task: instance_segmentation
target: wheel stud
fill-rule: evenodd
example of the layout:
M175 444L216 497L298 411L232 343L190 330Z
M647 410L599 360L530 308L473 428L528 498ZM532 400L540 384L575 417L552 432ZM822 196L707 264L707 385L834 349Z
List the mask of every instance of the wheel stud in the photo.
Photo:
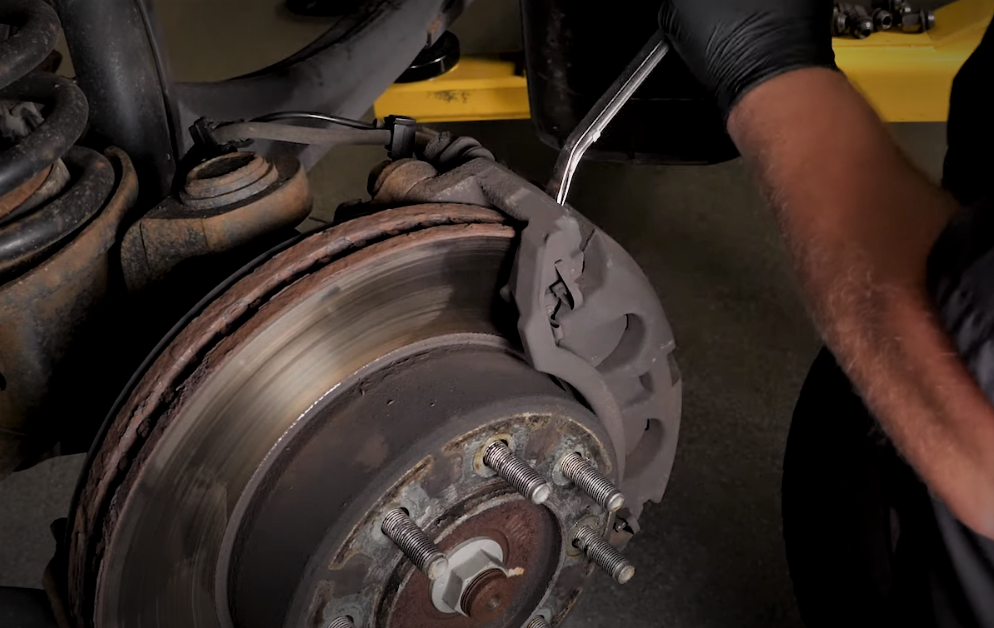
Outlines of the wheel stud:
M551 628L551 624L542 616L536 616L527 624L527 628Z
M388 512L381 525L382 532L397 545L409 560L423 573L431 580L438 579L448 568L448 562L444 553L440 550L426 533L409 517L406 511L398 508Z
M610 512L616 512L623 506L625 499L621 492L610 480L600 473L578 453L573 453L563 458L560 464L561 473L595 501Z
M497 441L489 446L483 457L483 463L516 489L521 494L536 504L543 504L551 494L551 484L522 459L513 453L503 441Z
M604 539L587 526L580 526L574 534L573 545L585 553L589 559L609 574L620 584L625 584L634 576L635 568L624 556Z
M347 616L342 616L344 617L339 617L332 621L328 628L356 628L351 618Z

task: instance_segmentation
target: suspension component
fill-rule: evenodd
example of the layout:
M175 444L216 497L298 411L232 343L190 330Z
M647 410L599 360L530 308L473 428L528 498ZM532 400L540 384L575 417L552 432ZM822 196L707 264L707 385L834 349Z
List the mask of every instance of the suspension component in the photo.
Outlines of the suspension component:
M120 223L135 198L137 184L129 157L110 148L105 155L73 144L85 129L88 113L86 98L73 80L43 71L57 66L53 51L60 27L56 12L43 0L3 0L0 4L0 24L6 34L9 26L14 34L0 42L0 330L0 422L0 480L16 468L30 466L59 440L71 451L80 445L48 419L73 413L75 425L85 425L102 412L118 375L117 366L92 372L92 349L109 347L109 308L103 307L119 285L110 260L120 229ZM86 391L86 403L80 404L80 391Z
M563 475L600 505L610 512L616 512L623 506L625 499L622 493L610 480L600 473L578 453L573 453L563 458L559 465L561 471Z
M382 532L397 545L409 560L423 573L431 580L438 579L448 568L448 561L445 555L430 538L408 515L404 510L398 508L388 512L381 525Z
M71 80L51 74L35 71L46 59L54 48L59 26L57 15L49 5L41 0L9 0L0 5L0 23L15 26L15 33L0 45L0 105L4 110L0 141L0 274L7 277L35 262L71 235L100 209L109 191L87 203L65 203L53 208L48 201L60 193L69 180L65 166L61 160L84 130L88 112L86 100L81 91ZM19 224L20 220L34 218L31 223Z
M585 553L590 560L610 575L620 584L624 584L631 580L635 573L635 567L617 550L604 539L587 526L580 526L574 534L573 545Z
M542 616L537 616L528 623L527 628L551 628L551 624Z
M503 479L510 484L522 495L537 505L544 503L551 494L551 487L550 483L522 459L512 452L505 442L499 441L490 445L484 455L483 460L484 464L493 470Z

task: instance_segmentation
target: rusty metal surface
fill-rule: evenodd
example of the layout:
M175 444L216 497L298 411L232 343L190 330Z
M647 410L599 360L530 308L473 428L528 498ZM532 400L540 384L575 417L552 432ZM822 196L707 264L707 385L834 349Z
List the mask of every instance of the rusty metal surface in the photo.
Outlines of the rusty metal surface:
M52 164L51 169L47 177L31 196L22 202L17 208L18 211L31 211L41 206L62 192L69 183L71 179L71 174L63 159L60 159Z
M461 603L468 616L475 621L482 623L488 622L503 613L517 592L518 580L508 577L499 570L493 569L481 575L474 580L462 597Z
M102 208L113 190L115 179L115 173L109 160L92 150L74 145L64 158L73 174L72 183L56 197L40 207L0 227L0 279L7 279L36 263L69 238ZM24 206L23 202L16 210L20 211Z
M423 361L405 361L375 386L370 384L316 411L312 422L327 416L327 427L301 429L307 443L287 442L287 455L297 462L281 466L283 482L271 485L271 502L321 494L334 511L334 527L318 526L327 536L317 551L313 551L306 576L301 579L287 625L321 626L331 618L347 614L363 625L380 628L400 626L521 626L544 599L551 613L561 612L590 571L579 552L564 551L563 539L579 521L604 530L611 516L571 486L559 487L544 506L533 506L494 474L476 464L480 452L499 437L544 475L550 475L564 451L582 450L609 469L614 468L602 429L591 413L557 387L540 388L553 382L518 360L482 352L473 356L424 356ZM468 618L439 613L430 600L427 580L376 532L380 517L392 508L404 506L444 551L472 538L486 537L498 541L520 580L500 587L514 596L502 602L504 611L497 617ZM272 544L279 521L298 521L291 510L260 507L252 512L272 512L269 533L246 535L239 546L258 548L266 538ZM375 479L364 476L360 452L375 452L392 462ZM397 408L388 424L375 415L389 400ZM312 498L300 505L312 517L325 506ZM333 469L340 482L309 485L308 477L325 478ZM274 569L278 561L259 561ZM340 433L349 433L349 441L341 441ZM340 430L336 448L333 429ZM493 597L479 601L487 607Z
M137 181L129 159L124 153L112 148L106 152L117 174L117 188L101 212L67 245L35 268L0 287L0 383L0 478L50 447L57 435L53 428L59 412L46 413L46 403L74 405L77 418L84 409L78 401L59 398L61 366L73 358L75 348L95 325L104 303L118 293L110 253L116 241L121 220L136 198Z
M367 244L434 226L473 223L500 224L504 219L499 213L479 208L447 205L424 205L387 211L318 233L276 256L236 284L211 304L166 347L134 390L125 405L110 424L84 475L75 500L76 510L72 513L69 540L68 588L71 612L80 626L92 626L96 582L128 482L139 470L166 426L163 418L179 392L198 379L190 375L210 366L204 362L208 355L217 359L226 354L218 348L257 313L268 300L288 286Z
M98 626L122 622L131 626L210 625L218 616L213 592L206 587L232 505L227 496L240 493L270 449L313 402L370 359L441 331L483 332L494 289L464 281L477 274L469 255L482 255L492 263L494 250L485 243L493 238L504 242L498 247L497 264L504 258L512 231L498 225L461 225L440 227L374 244L288 286L213 350L184 384L183 389L152 431L147 464L132 468L120 488L119 511L112 509L104 527L106 554L99 577L94 621ZM442 278L423 265L446 264L446 250L462 260L469 275L455 285L472 286L486 300L449 301L447 292L424 285ZM387 295L406 307L427 309L427 318L401 316L381 299ZM192 571L176 558L193 552ZM272 579L266 599L273 598L278 579ZM163 597L177 601L167 608L155 602ZM443 247L435 254L426 254L435 247Z
M484 445L500 434L525 459L550 478L561 456L577 450L607 473L616 473L618 463L600 421L552 379L533 370L514 351L513 311L495 295L507 276L515 231L498 212L464 205L427 205L386 210L320 232L275 255L214 300L163 349L113 418L81 482L68 536L69 609L80 627L119 625L171 628L192 625L249 628L290 625L320 628L327 619L348 614L360 625L381 627L517 628L538 610L561 619L576 600L591 569L584 556L562 541L581 523L606 533L613 517L574 486L559 485L545 507L534 506L474 461ZM514 577L494 574L476 579L464 597L471 616L440 616L427 595L427 582L377 530L381 511L399 504L408 509L445 550L481 534L499 541Z
M531 540L512 538L533 531L536 553L525 558L512 546L507 554L521 570L510 585L518 594L507 600L502 625L510 625L532 610L552 585L561 560L562 515L584 506L566 491L554 510L527 503L499 478L479 475L472 464L477 449L494 433L506 433L535 464L544 465L544 455L525 446L533 435L539 443L547 431L563 437L577 436L598 442L581 424L595 419L553 383L498 347L484 348L464 340L460 345L397 359L374 378L366 376L302 418L307 423L285 440L286 450L259 481L260 488L233 544L238 571L230 601L239 611L235 624L252 628L285 621L285 625L320 626L328 619L346 614L365 626L411 625L404 621L438 622L440 616L427 593L427 578L403 558L397 548L378 531L382 516L393 507L404 507L443 549L450 549L468 538L487 536L503 544L504 548ZM296 591L288 613L278 601L288 585ZM500 508L512 518L485 515L491 508ZM270 598L252 595L265 582ZM408 614L409 601L420 611Z
M221 175L215 186L202 180L194 186L194 192L206 197L197 199L195 204L203 201L211 207L200 205L192 207L173 197L168 198L129 228L122 244L122 265L129 290L138 291L164 279L181 264L188 265L245 246L270 233L295 226L306 217L310 210L312 202L306 174L294 158L277 158L272 166L278 175L271 185L258 192L255 183L270 180L265 169L260 178L250 182L247 188L256 192L251 196L228 202L239 195L231 190L211 198L225 203L216 206L205 196L233 186L232 177ZM213 174L208 168L203 174Z
M184 205L197 209L209 209L233 204L251 197L263 191L276 182L279 176L277 169L260 155L246 152L235 152L218 156L192 168L187 175L184 189L178 193Z
M517 626L516 616L522 613L531 614L536 594L544 593L557 570L561 546L559 524L549 510L523 499L512 498L470 518L453 529L439 545L446 553L469 539L480 537L491 538L500 544L504 552L504 566L510 571L521 574L508 577L498 571L491 572L490 577L479 577L462 597L468 616L441 613L432 605L427 579L414 577L408 580L389 610L389 619L381 624L393 628L480 628L505 615L508 620L494 624ZM532 604L521 604L521 597Z
M0 89L0 99L41 103L45 105L47 114L42 124L17 142L0 153L0 193L6 194L30 179L38 172L65 155L85 128L88 110L87 103L82 92L71 79L51 74L31 73ZM38 4L45 4L34 0Z
M53 166L48 166L39 172L33 177L4 196L0 197L0 224L4 220L2 219L20 205L40 188L47 178Z

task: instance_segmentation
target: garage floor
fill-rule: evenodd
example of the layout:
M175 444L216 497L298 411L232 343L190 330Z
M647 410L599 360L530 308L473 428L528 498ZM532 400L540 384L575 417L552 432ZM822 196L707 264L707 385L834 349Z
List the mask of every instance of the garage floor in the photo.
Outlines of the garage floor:
M623 244L643 266L661 296L676 334L685 385L683 421L675 470L664 501L645 510L643 529L628 548L639 570L635 580L623 587L613 586L606 577L596 576L568 621L569 628L610 626L643 627L800 627L781 542L779 497L782 454L794 400L819 344L798 297L772 220L739 161L711 167L654 167L591 163L581 167L570 202ZM0 483L0 586L40 587L40 573L55 547L46 528L53 519L63 516L82 460L79 456L49 461ZM476 136L502 160L532 180L545 180L556 155L536 141L528 121L450 125L450 131ZM312 174L318 200L310 228L328 219L339 202L362 195L368 168L384 157L378 149L352 149L329 155ZM944 130L940 125L895 126L895 134L912 157L933 177L940 171ZM274 10L272 0L253 0L252 5L267 6L255 21L273 26L286 41L261 54L276 55L303 43L317 28L314 24L291 22ZM182 41L195 48L176 27L192 12L231 9L230 1L162 0L157 6L172 42ZM173 57L179 74L219 77L247 61L248 47L232 61L214 61L183 46L184 53ZM499 13L513 25L513 10L494 0L473 9L483 24ZM486 46L505 45L489 34L475 36ZM230 14L247 15L245 0L234 0L240 8ZM473 36L473 15L463 28ZM213 37L225 37L226 29L209 31ZM271 59L253 61L247 70Z

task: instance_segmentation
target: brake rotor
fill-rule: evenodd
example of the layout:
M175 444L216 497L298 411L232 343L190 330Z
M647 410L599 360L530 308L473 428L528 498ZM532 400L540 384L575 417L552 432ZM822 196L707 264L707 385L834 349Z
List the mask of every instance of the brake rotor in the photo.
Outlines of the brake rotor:
M232 285L176 334L135 384L86 469L71 521L68 592L71 611L79 625L128 628L331 626L346 619L358 627L521 627L538 613L555 623L568 612L592 567L568 541L580 525L606 534L612 515L569 484L561 481L543 506L525 499L481 462L482 451L501 440L546 478L555 478L558 460L577 451L609 477L615 475L614 449L594 416L555 380L528 367L517 346L513 311L498 295L509 271L516 233L496 211L461 205L422 205L379 212L317 233L281 252ZM449 557L468 547L491 561L443 590L415 567L380 528L386 514L401 507Z

